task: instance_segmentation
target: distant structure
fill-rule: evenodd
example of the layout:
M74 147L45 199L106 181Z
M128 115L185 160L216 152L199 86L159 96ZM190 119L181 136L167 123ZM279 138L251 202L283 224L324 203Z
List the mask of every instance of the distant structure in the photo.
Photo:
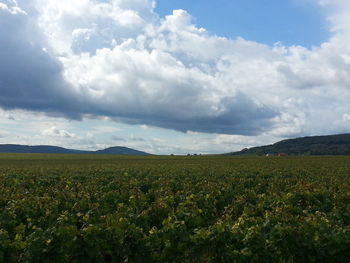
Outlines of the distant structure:
M282 157L288 156L288 154L286 153L280 153L274 154L272 153L268 153L264 156L269 157L275 156Z

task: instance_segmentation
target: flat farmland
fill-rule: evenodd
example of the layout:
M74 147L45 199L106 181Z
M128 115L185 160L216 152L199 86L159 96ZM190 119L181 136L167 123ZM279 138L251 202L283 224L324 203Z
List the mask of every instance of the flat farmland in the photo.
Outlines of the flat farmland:
M0 262L350 262L350 157L243 157L197 156L186 157L168 156L135 157L125 156L14 154L0 154Z

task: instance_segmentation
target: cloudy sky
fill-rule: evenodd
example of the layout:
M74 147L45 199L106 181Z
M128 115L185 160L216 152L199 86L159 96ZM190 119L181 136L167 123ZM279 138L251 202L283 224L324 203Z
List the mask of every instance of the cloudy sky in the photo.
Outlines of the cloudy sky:
M0 0L0 143L47 144L80 149L99 149L116 145L122 145L157 154L212 153L228 152L251 146L261 145L292 137L350 132L350 4L349 0L200 0L74 0Z

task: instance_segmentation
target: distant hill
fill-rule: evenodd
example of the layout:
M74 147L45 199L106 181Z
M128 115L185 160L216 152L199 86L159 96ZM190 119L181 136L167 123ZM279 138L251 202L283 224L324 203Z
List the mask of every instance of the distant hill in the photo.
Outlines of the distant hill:
M68 149L60 147L54 146L47 146L45 145L37 146L19 145L13 144L0 144L0 153L29 153L60 154L103 154L126 155L151 155L148 153L144 152L125 147L119 147L121 146L106 148L108 149L93 151L85 151L72 149Z
M241 150L241 151L229 153L226 155L264 155L268 154L275 155L279 154L298 155L350 155L350 134L341 134L337 135L315 136L284 140L271 145L250 148Z
M92 153L101 154L112 154L129 155L151 155L148 153L144 152L129 148L125 147L117 146L118 147L113 147L107 148L103 150L99 150Z

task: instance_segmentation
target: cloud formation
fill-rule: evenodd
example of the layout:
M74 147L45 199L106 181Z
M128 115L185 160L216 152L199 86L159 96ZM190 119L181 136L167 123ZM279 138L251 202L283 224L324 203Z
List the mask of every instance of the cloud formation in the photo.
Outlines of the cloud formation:
M42 134L46 136L54 137L71 138L75 137L75 135L74 134L62 129L60 129L54 126L51 127L43 131Z
M71 116L75 115L74 112L74 103L72 103L73 93L70 84L66 82L62 74L63 70L63 66L59 59L50 54L45 46L45 36L42 35L41 30L37 25L35 17L31 17L27 12L19 7L15 1L9 1L9 4L0 3L0 55L1 59L0 66L0 105L5 109L14 109L16 108L47 112L49 114L54 114L66 112Z
M208 133L253 135L268 133L278 136L284 136L347 131L348 123L350 91L350 48L347 44L350 39L350 22L344 10L350 10L348 2L344 0L331 1L319 0L320 6L334 10L329 13L332 35L328 42L309 49L299 46L286 47L280 44L270 46L240 38L233 40L212 35L193 24L190 14L183 10L177 10L162 19L154 12L155 2L148 0L116 0L102 1L92 0L70 1L38 0L0 1L0 106L5 109L24 109L77 119L87 116L104 116L129 124L143 124L181 131L194 131Z

